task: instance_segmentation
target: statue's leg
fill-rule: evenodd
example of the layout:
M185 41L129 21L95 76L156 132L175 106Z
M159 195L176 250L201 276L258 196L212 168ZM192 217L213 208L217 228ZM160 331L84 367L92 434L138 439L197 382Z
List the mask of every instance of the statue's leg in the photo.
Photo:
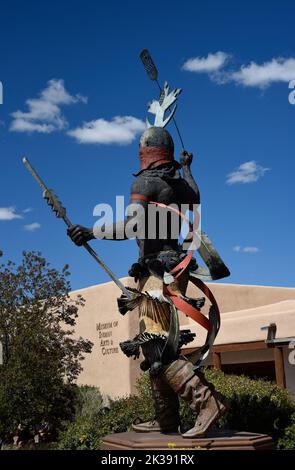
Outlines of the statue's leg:
M165 365L162 362L162 354L166 341L170 325L171 304L163 296L163 282L162 278L151 275L141 280L139 290L148 294L141 298L139 305L139 322L140 332L136 339L141 343L141 348L144 358L144 370L149 369L155 409L155 420L146 423L134 424L133 429L138 432L146 432L159 431L165 433L172 433L177 432L180 424L178 395L166 380L164 372ZM175 292L180 294L180 290L179 281L174 283L173 288ZM188 279L185 279L183 290L185 290Z
M180 422L179 413L179 403L178 396L167 383L163 374L162 374L157 377L150 377L155 410L155 419L146 423L133 424L133 430L137 432L152 432L173 433L177 433Z
M155 412L155 420L146 423L134 424L133 429L138 432L156 432L171 433L178 432L178 428L180 423L179 410L179 401L177 393L173 390L167 382L163 373L163 369L150 368L150 373L149 373L154 404ZM153 339L142 345L142 350L146 363L155 365L159 363L164 342L162 339Z
M159 377L150 377L155 409L155 415L160 427L161 432L167 433L168 432L178 432L178 428L180 424L179 409L179 401L178 396L169 385L166 381L164 376L160 373Z
M221 416L225 413L226 409L221 395L215 390L213 385L209 383L201 372L194 372L192 368L192 363L184 359L180 358L168 365L164 373L165 378L170 387L182 398L189 403L191 409L198 414L194 427L185 433L183 437L191 438L203 436Z

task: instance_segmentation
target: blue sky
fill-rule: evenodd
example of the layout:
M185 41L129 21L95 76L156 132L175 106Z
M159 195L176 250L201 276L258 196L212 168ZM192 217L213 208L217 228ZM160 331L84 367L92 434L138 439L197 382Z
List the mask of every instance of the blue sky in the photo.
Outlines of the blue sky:
M138 167L138 140L146 115L146 103L157 96L156 88L148 79L138 58L140 50L145 47L149 49L160 71L160 81L168 80L171 86L182 88L176 117L187 149L194 153L193 171L201 189L202 203L202 224L232 272L227 282L249 284L294 286L294 220L291 209L294 198L294 143L295 107L288 102L288 82L295 77L294 20L295 6L292 1L182 1L151 1L146 4L136 1L52 1L48 2L6 0L1 3L0 54L0 77L4 92L4 102L0 107L0 247L4 252L4 259L20 260L22 250L39 250L57 268L69 262L72 274L72 286L76 289L108 280L107 276L82 249L74 246L66 236L64 224L55 218L43 202L39 189L21 163L21 156L27 156L64 203L73 222L91 226L95 221L92 213L95 205L103 201L114 205L116 195L128 196L134 173ZM118 276L124 276L137 255L136 242L94 241L93 246ZM169 130L175 138L176 157L181 148L171 124Z

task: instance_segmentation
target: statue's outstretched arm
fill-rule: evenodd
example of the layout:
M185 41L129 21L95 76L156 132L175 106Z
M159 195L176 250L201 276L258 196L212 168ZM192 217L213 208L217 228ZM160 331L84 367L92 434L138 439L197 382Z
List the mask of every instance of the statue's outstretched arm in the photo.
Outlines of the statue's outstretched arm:
M67 229L68 235L76 245L81 246L85 242L95 239L117 240L120 241L130 239L130 235L126 229L129 222L132 226L132 221L135 215L131 213L124 220L115 222L105 226L94 228L88 228L81 225L73 225ZM137 181L136 179L131 188L131 194L140 194L149 198L150 196L151 188L147 185L145 181ZM147 203L142 200L131 200L131 204L138 204L143 207L143 213L144 215ZM135 226L134 228L138 230Z

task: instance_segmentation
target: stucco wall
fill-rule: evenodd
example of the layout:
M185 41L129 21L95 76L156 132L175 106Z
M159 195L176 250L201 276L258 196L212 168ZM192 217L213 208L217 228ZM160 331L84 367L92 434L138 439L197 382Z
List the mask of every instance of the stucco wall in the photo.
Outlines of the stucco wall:
M91 354L88 354L83 362L83 370L78 379L78 383L83 384L94 385L100 388L104 395L115 398L127 395L134 391L134 385L138 367L135 366L134 362L123 355L119 347L119 343L136 335L137 329L137 314L134 312L124 317L118 313L116 300L120 295L120 291L114 283L109 282L72 292L71 297L80 294L86 301L85 307L81 309L76 328L76 335L86 338L91 340L94 344Z

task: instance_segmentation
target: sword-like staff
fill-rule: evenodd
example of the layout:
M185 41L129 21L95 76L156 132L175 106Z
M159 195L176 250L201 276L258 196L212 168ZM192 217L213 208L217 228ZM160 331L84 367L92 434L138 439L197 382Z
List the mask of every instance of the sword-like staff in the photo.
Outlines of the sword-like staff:
M41 178L31 164L27 158L23 158L22 160L25 166L43 190L43 197L47 202L50 207L51 207L57 218L61 218L69 228L72 224L68 217L66 212L66 208L62 206L62 204L52 190L47 187ZM95 260L105 271L128 299L132 299L133 297L132 293L128 290L116 276L112 271L103 261L91 247L86 241L82 245L87 251Z

